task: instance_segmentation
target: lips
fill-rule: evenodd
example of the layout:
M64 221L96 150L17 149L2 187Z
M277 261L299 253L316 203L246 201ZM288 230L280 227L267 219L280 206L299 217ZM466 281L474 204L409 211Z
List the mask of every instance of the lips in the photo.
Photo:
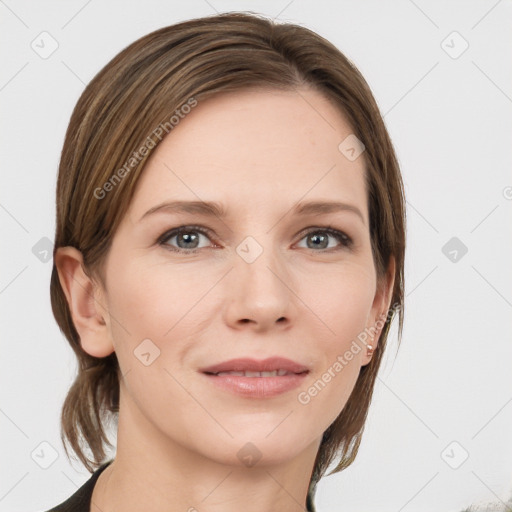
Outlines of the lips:
M248 358L241 358L233 359L200 369L199 371L208 374L218 374L222 372L243 372L248 376L259 376L254 373L271 372L277 371L279 376L284 371L288 374L300 374L309 372L309 367L289 359L280 357L272 357L263 360L259 360ZM267 375L260 375L263 377L270 377Z
M270 399L291 391L303 384L310 370L307 366L286 358L278 357L272 357L264 360L259 360L247 358L234 359L200 369L205 379L209 380L208 384L216 388L245 399Z

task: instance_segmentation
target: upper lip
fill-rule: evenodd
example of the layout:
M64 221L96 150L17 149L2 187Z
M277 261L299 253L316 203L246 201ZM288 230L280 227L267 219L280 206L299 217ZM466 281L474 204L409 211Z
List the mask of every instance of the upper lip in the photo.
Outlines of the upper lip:
M308 367L286 358L278 357L271 357L263 360L259 360L250 358L241 358L233 359L200 369L201 372L206 373L215 373L231 371L255 371L259 372L279 370L285 370L294 373L301 373L309 371Z

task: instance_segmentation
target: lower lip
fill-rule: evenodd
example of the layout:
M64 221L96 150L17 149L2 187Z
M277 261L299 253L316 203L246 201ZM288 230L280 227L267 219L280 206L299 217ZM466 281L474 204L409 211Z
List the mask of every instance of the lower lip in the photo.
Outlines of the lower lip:
M214 384L225 390L247 397L260 398L266 398L275 396L291 390L302 384L308 372L298 374L294 374L272 377L248 377L232 375L217 375L202 373Z

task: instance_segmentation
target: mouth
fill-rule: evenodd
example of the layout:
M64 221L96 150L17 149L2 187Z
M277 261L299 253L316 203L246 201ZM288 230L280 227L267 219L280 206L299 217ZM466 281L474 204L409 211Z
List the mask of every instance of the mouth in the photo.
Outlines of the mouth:
M284 357L275 356L260 360L249 358L240 358L228 360L199 370L204 373L214 374L240 372L246 376L251 377L268 377L277 375L266 375L275 371L279 376L283 376L287 374L298 374L309 371L309 368L305 365Z
M261 361L250 359L237 359L228 361L200 370L202 374L206 376L212 384L224 391L248 398L268 398L276 396L291 390L303 383L306 376L311 371L305 366L292 360L280 358L271 358Z
M266 371L227 371L214 373L210 372L203 372L209 375L223 376L226 375L233 375L243 377L278 377L290 375L300 375L304 373L310 373L306 370L307 371L297 373L288 371L284 369L278 369L280 370Z

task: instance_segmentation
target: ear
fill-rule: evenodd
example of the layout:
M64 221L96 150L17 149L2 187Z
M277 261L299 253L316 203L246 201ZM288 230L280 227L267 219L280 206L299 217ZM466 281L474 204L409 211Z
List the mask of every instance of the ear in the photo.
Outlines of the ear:
M366 343L372 346L374 352L379 341L381 333L386 321L392 298L395 278L395 274L396 266L395 259L392 255L385 275L378 280L377 287L374 299L368 321L367 330L368 336ZM363 366L371 362L372 355L367 355L365 350L363 356Z
M106 308L104 293L101 286L95 282L85 273L82 253L74 247L61 247L56 250L54 259L58 274L60 283L67 300L74 325L79 335L82 349L90 355L98 358L105 357L112 353L114 349L107 320L109 319L108 312Z

